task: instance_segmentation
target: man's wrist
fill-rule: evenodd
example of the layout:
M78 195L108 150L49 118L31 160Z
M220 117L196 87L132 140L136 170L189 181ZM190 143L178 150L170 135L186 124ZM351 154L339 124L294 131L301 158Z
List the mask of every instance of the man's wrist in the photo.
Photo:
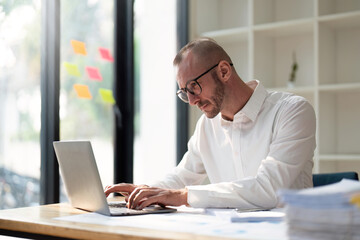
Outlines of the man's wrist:
M183 198L182 197L183 200L183 205L190 206L188 202L188 190L189 189L186 188L182 189L183 194L182 192Z

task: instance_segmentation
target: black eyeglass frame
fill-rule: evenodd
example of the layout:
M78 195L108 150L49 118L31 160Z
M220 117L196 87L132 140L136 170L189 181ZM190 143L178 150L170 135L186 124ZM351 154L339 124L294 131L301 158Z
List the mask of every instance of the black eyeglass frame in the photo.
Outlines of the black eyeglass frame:
M206 74L216 67L220 64L220 62L218 63L207 70L203 73L197 77L191 80L188 80L185 85L185 88L180 88L176 93L179 98L183 101L187 103L189 102L187 99L187 101L179 96L180 95L183 93L187 94L186 93L188 92L193 95L196 96L200 95L202 91L202 88L198 80L199 79ZM190 82L191 82L193 81L198 85L200 89L200 93L198 94L196 94L187 87ZM232 65L234 64L230 63L229 62L230 66L234 66Z

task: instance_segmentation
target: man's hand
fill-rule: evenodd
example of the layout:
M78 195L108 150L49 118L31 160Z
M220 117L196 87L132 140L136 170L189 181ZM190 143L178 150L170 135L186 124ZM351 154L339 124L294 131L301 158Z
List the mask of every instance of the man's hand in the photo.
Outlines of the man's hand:
M127 207L134 209L142 209L152 204L157 204L167 206L165 205L175 206L188 205L187 200L187 193L188 193L187 189L168 189L156 188L145 186L136 187L131 193L128 199Z
M146 185L137 185L125 183L122 183L104 187L105 188L104 192L107 198L110 193L117 192L124 196L127 203L127 208L138 209L142 209L152 204L166 205L175 206L188 205L187 200L187 189L168 189L156 188L150 187Z
M125 197L125 201L127 202L130 194L131 194L131 192L138 187L148 187L145 185L137 185L126 183L119 183L121 184L109 185L111 186L106 186L104 192L107 198L108 197L110 193L117 192L119 193Z

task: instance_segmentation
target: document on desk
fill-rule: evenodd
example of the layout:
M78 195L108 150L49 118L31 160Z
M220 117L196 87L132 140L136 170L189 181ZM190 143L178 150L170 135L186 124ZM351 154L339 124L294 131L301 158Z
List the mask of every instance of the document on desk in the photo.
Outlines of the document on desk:
M284 220L285 214L283 209L262 210L246 211L237 210L231 209L208 209L205 211L209 214L216 216L221 219L233 222L276 222Z
M244 212L238 212L233 216L231 217L231 221L234 222L274 222L281 221L285 218L285 214L284 212L277 209L269 211L266 210L264 211Z
M280 221L267 221L233 222L231 218L238 214L234 209L197 209L180 207L176 213L160 214L153 214L137 216L117 217L110 217L94 213L89 213L77 215L55 218L57 220L97 224L111 226L119 226L150 229L157 230L189 233L202 235L235 238L258 239L286 239L286 226L284 222Z
M334 239L360 239L360 211L351 201L352 197L360 192L360 182L356 180L343 179L339 182L323 186L298 190L283 190L279 191L279 196L286 205L285 210L286 214L287 232L290 239L325 239L329 240Z

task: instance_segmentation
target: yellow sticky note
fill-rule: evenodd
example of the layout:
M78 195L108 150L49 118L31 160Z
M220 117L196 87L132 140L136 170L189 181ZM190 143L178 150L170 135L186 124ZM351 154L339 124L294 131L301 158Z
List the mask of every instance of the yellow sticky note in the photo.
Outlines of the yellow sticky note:
M85 43L80 41L75 40L71 40L71 44L73 48L73 50L76 54L87 55L86 46L85 48Z
M101 88L99 89L99 93L101 96L102 100L106 103L115 104L115 100L113 96L112 90Z
M88 99L92 99L92 96L89 90L89 87L87 85L79 84L74 84L73 86L76 92L78 97L81 98Z
M360 209L360 193L358 193L354 194L352 197L351 195L350 202L351 203L359 207Z
M72 64L67 62L64 62L63 64L65 67L68 74L73 76L80 77L81 75L79 70L76 64Z

